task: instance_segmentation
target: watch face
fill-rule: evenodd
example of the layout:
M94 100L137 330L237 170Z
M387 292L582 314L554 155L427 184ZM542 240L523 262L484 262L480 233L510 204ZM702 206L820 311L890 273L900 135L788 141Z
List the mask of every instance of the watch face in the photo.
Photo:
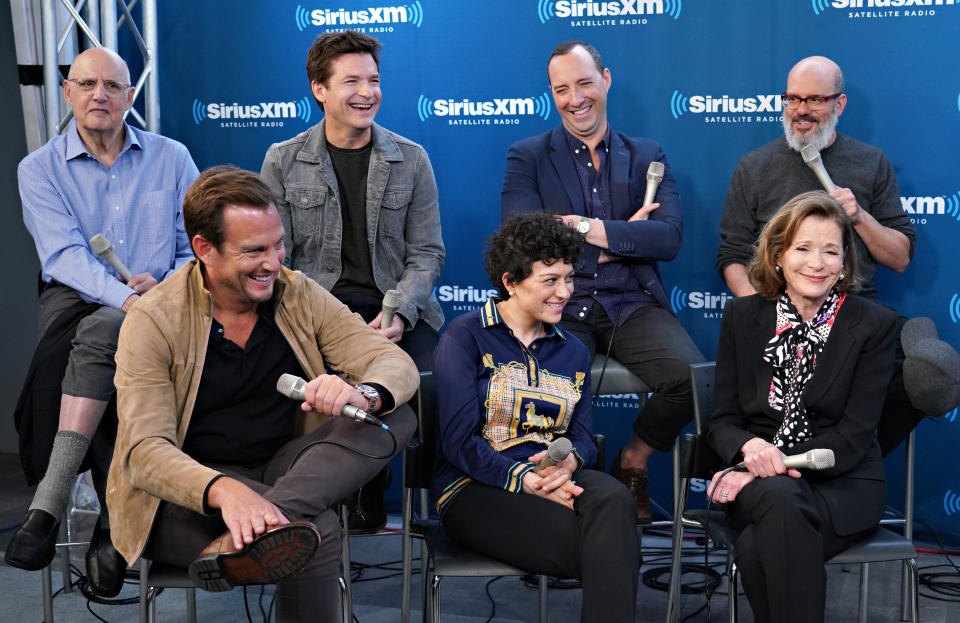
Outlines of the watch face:
M580 233L585 234L589 232L591 225L590 220L585 219L578 222L577 227L577 231Z

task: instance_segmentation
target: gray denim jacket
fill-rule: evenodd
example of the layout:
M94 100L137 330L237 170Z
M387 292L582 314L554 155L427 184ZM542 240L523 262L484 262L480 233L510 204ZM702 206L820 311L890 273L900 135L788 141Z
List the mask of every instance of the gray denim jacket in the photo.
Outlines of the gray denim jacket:
M413 327L420 318L437 331L443 325L444 317L433 290L444 263L445 251L441 235L437 187L427 152L419 145L375 124L372 129L373 144L368 171L366 208L368 240L375 283L381 292L394 288L403 295L399 312ZM286 265L304 273L330 291L341 274L342 224L337 180L326 145L324 126L322 122L289 140L271 145L265 157L261 175L271 189L285 229Z

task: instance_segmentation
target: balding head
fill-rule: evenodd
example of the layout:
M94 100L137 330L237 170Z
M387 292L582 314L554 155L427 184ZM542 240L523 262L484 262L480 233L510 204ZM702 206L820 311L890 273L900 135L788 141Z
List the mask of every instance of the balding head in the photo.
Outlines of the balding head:
M133 103L134 89L130 87L130 75L127 65L119 55L107 48L100 47L87 50L76 56L71 66L68 79L64 81L64 100L72 107L78 131L88 148L92 147L94 135L100 136L99 142L109 139L115 152L118 140L122 144L124 133L123 117Z
M115 52L105 47L95 47L81 53L75 57L68 74L68 78L85 78L99 72L109 72L113 74L119 73L122 82L130 84L130 75L127 63Z
M825 95L842 92L844 87L842 71L836 63L827 57L819 56L810 56L799 61L791 70L788 75L788 91L790 91L790 84L792 80L798 80L805 77L815 79L819 82L829 83L832 89L831 93L822 93Z

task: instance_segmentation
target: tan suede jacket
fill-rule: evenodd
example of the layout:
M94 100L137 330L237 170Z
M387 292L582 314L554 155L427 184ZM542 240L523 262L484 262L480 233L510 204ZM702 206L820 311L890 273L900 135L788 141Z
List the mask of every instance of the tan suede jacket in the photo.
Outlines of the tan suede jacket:
M108 479L107 503L110 514L111 536L116 548L131 565L142 553L161 499L202 513L204 491L217 472L202 465L181 451L201 378L212 321L212 295L204 286L198 260L193 260L141 298L128 314L121 329L116 357L116 377L119 425L116 444ZM398 405L406 403L416 390L419 375L411 359L399 348L378 334L319 285L298 272L281 269L273 295L276 323L310 379L328 369L351 383L374 382L388 390ZM297 424L300 431L310 430L326 419L311 413Z

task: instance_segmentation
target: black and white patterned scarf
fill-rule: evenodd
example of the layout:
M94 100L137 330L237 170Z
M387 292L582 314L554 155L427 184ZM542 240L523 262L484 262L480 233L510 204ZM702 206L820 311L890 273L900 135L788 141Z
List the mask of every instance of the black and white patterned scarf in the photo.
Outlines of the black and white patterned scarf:
M770 406L783 413L783 421L773 440L774 445L789 448L813 437L813 432L807 416L802 396L806 384L813 375L817 361L829 336L836 314L847 296L832 290L812 320L804 322L786 294L781 295L776 304L776 334L765 347L763 359L773 366L774 371L768 399Z

